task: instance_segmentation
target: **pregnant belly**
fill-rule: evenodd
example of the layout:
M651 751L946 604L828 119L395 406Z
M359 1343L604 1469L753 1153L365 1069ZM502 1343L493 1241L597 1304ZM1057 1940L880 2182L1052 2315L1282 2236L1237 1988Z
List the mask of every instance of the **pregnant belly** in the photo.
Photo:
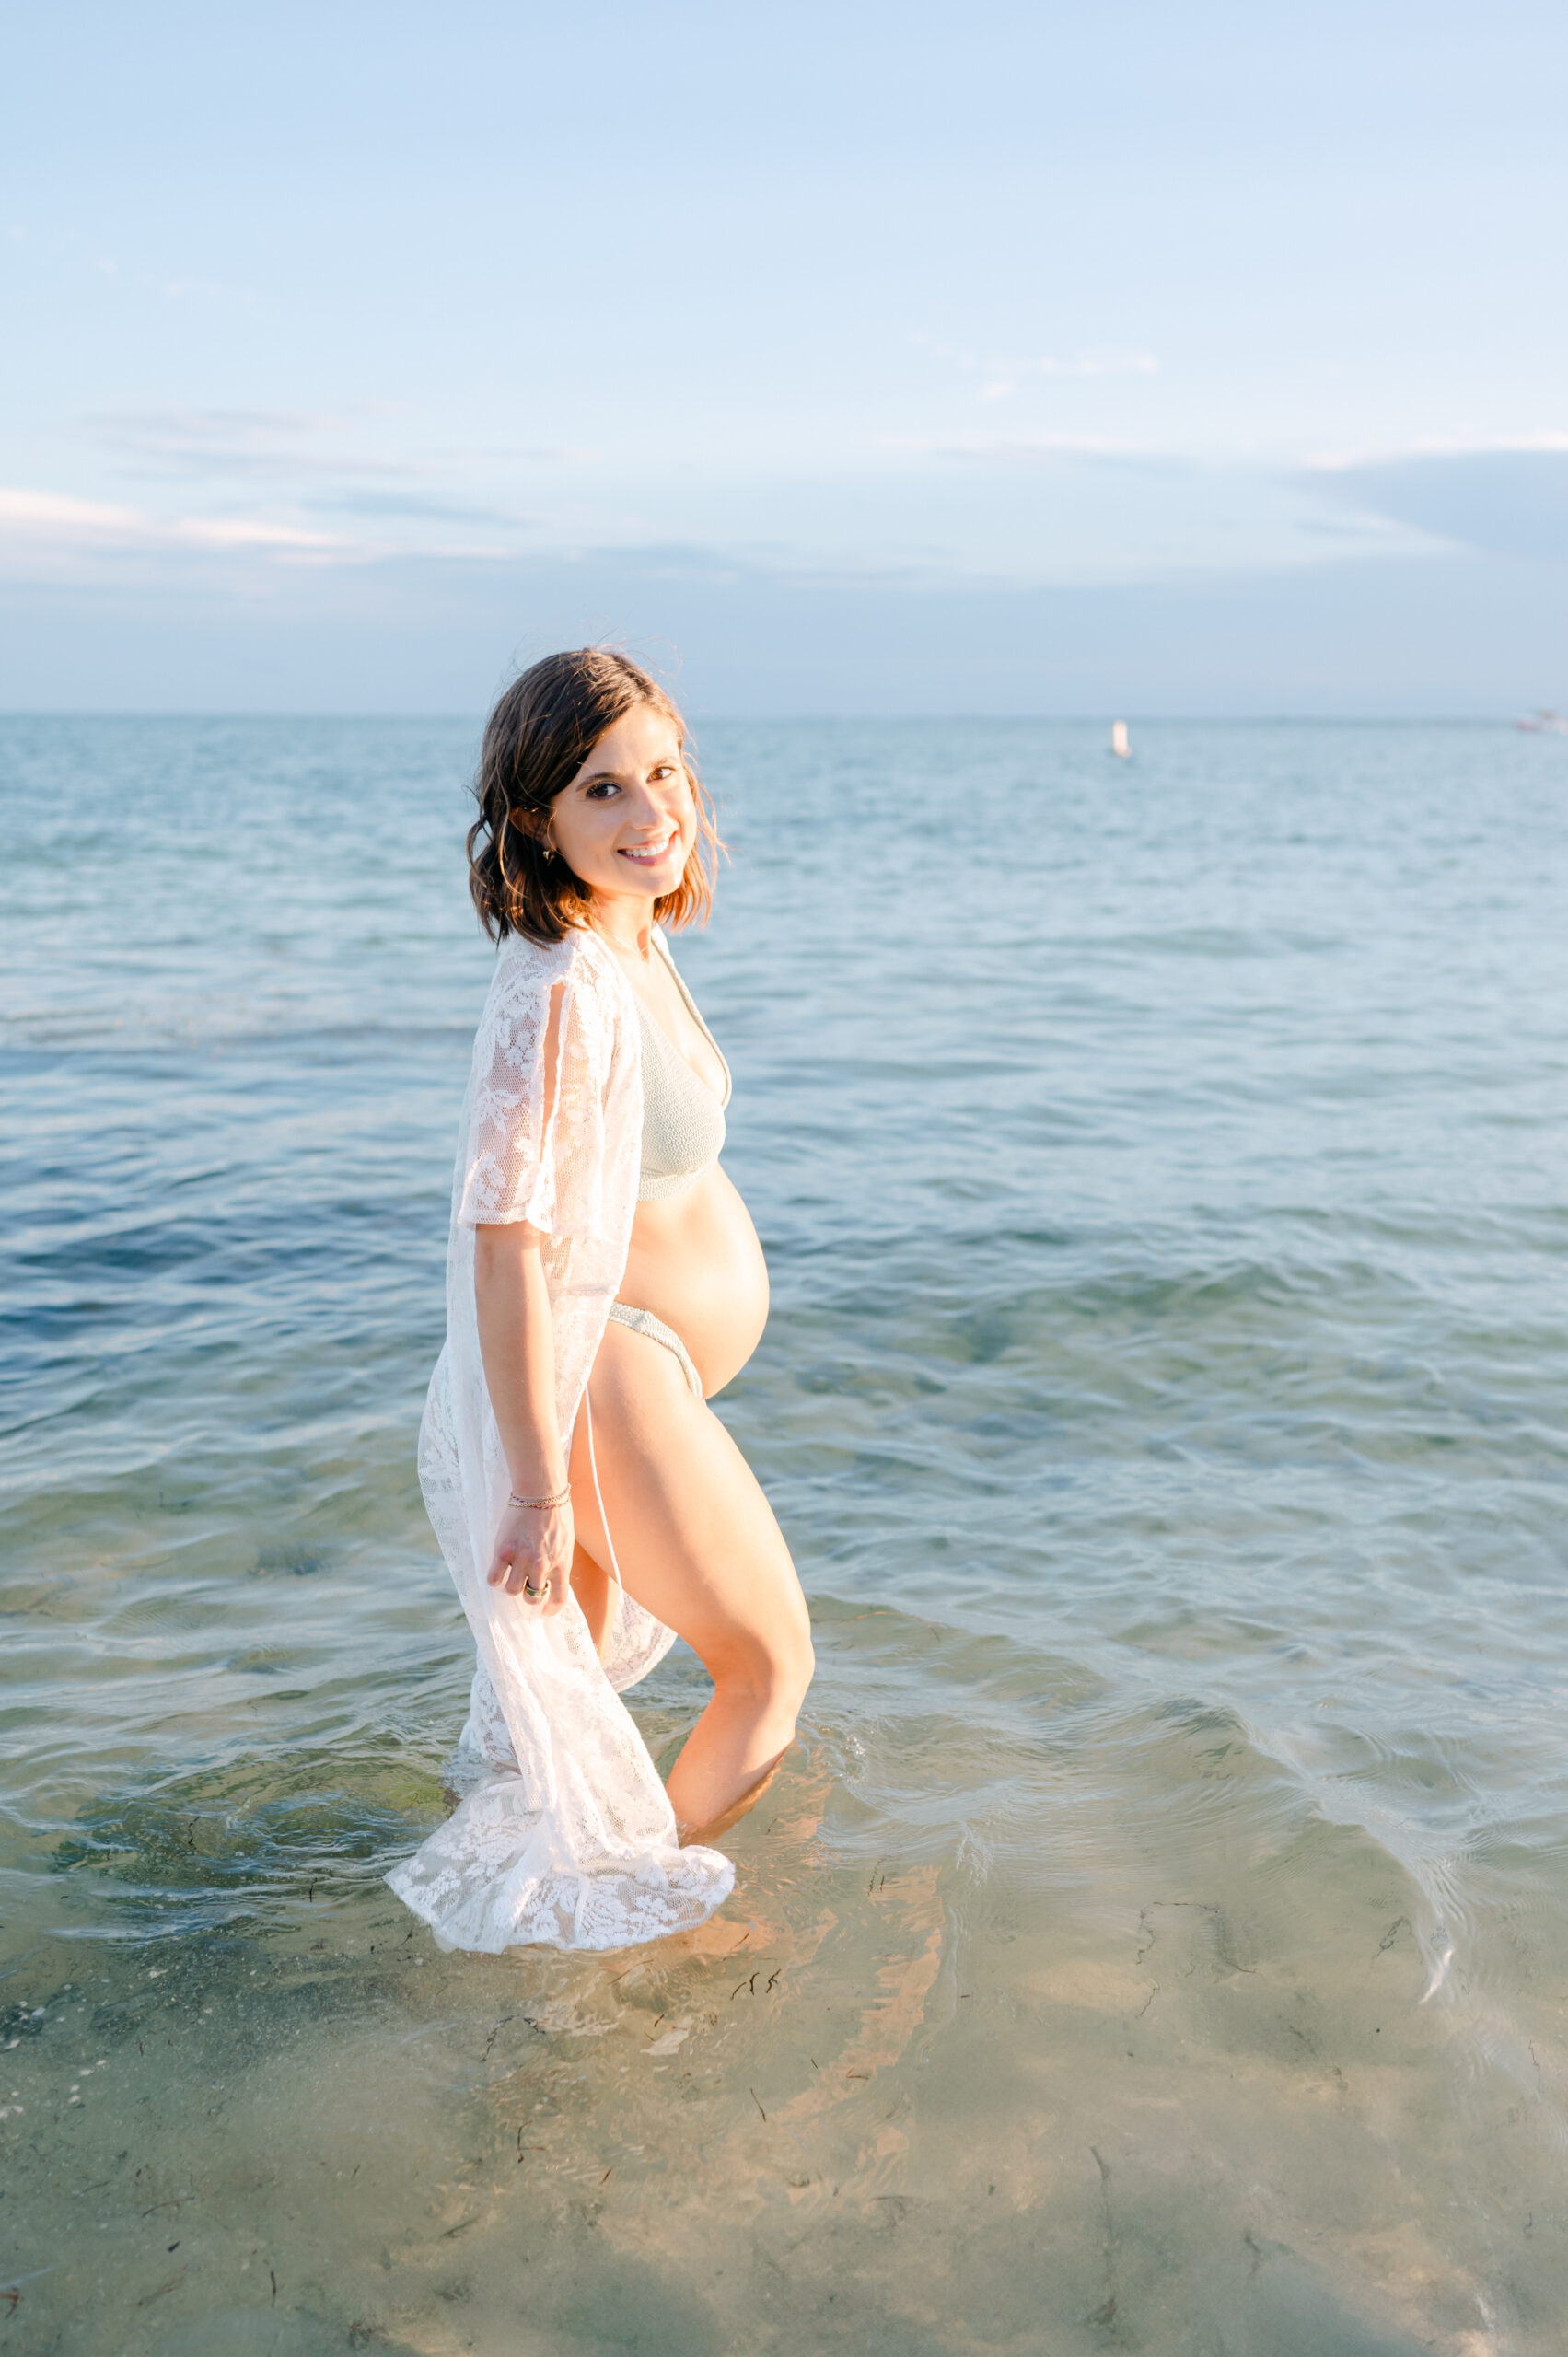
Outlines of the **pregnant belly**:
M680 1337L695 1364L706 1397L723 1388L749 1359L765 1327L769 1299L767 1271L756 1231L740 1196L717 1165L676 1199L638 1203L620 1297L627 1304L651 1311Z

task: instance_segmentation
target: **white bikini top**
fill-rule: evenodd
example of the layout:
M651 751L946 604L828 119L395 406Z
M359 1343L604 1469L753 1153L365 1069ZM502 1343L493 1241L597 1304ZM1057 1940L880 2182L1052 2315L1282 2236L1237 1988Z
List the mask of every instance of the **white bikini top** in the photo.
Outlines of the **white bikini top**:
M716 1162L726 1141L725 1108L730 1100L732 1083L729 1069L677 969L661 933L653 935L687 1008L718 1059L725 1074L724 1096L718 1098L681 1054L638 995L644 1107L638 1201L664 1200L679 1193Z

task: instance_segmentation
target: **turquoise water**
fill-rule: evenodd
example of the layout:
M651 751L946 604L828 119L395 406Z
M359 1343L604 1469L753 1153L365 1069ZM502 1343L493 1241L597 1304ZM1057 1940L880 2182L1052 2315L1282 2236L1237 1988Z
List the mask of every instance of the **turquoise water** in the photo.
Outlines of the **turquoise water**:
M0 2351L296 2357L352 2348L510 2357L1157 2352L1157 2357L1557 2357L1568 2337L1564 1410L1568 1388L1568 748L1487 728L1141 726L1123 765L1097 728L1010 724L711 726L701 743L734 851L713 925L680 955L736 1074L726 1164L758 1220L775 1284L768 1335L720 1407L775 1503L813 1604L820 1666L798 1752L733 1840L738 1894L699 1936L615 1957L443 1957L378 1880L436 1818L470 1672L465 1633L417 1497L412 1436L440 1331L446 1188L486 953L466 911L460 842L474 732L458 724L1 722L6 1246L0 1513ZM681 1651L633 1699L661 1759L701 1704L702 1673Z

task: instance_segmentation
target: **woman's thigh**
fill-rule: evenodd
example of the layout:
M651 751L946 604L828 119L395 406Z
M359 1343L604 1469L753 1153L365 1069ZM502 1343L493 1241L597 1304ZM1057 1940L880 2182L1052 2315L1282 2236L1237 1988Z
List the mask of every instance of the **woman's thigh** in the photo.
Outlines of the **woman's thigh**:
M735 1443L712 1410L693 1396L672 1353L646 1337L611 1323L607 1329L590 1379L594 1450L605 1510L622 1581L633 1597L687 1641L714 1675L745 1674L771 1664L794 1666L807 1658L809 1623L798 1580L772 1512ZM586 1418L580 1413L570 1460L575 1525L580 1547L601 1567L610 1562L588 1459Z

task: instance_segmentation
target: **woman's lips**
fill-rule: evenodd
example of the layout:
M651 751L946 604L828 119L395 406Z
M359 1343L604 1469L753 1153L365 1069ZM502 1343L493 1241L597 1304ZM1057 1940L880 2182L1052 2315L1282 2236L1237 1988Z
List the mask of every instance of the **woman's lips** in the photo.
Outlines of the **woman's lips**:
M652 845L621 846L617 855L627 858L634 864L652 865L661 864L678 842L678 832L673 830L663 841Z

